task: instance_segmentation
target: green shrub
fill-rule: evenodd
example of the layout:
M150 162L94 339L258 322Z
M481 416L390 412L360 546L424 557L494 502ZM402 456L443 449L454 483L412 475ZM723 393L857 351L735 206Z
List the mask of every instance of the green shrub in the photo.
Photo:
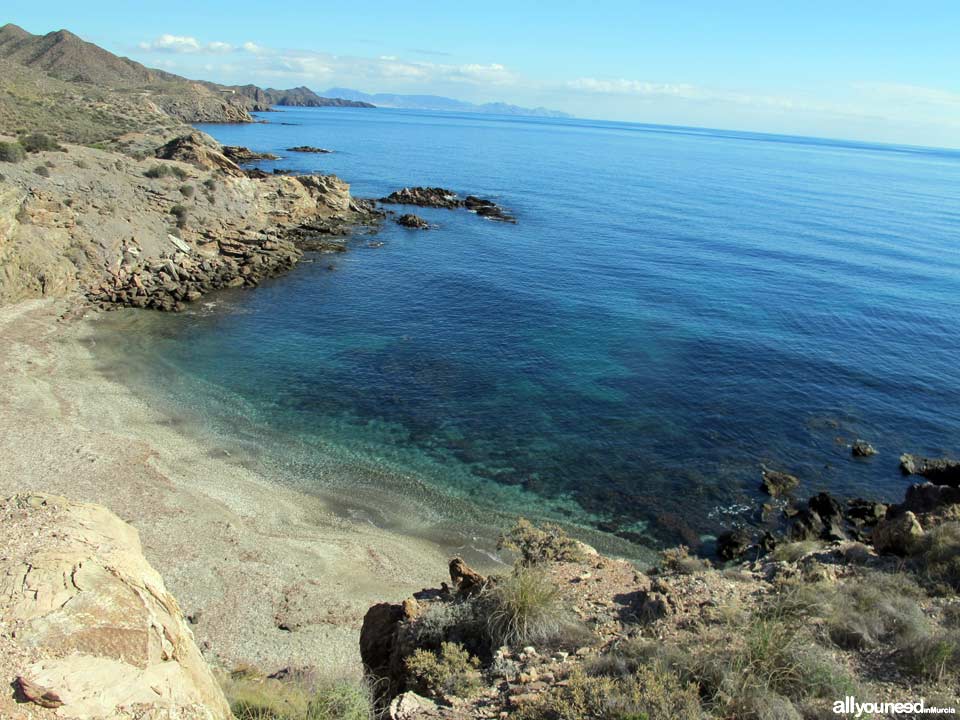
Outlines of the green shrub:
M15 142L0 142L0 162L19 163L25 158L25 151L21 143Z
M38 175L42 177L49 178L51 175L50 169L44 165L35 167L33 172Z
M20 143L26 151L31 153L43 151L62 151L65 149L57 143L53 138L43 133L33 133L21 138Z
M150 168L144 172L145 177L153 179L157 179L170 176L172 173L170 166L157 164Z
M529 568L519 568L514 574L498 582L483 598L487 632L493 647L504 645L515 646L546 644L556 641L571 624L568 613L562 602L559 589L540 572Z
M538 528L522 517L516 523L510 530L499 537L497 550L506 549L519 553L519 563L528 566L550 561L575 562L583 559L583 552L578 542L570 538L559 526L547 523Z
M699 720L704 717L696 685L682 680L670 671L657 666L640 668L633 674L622 678L590 677L577 670L569 677L564 685L556 686L535 700L522 706L516 716L520 720L581 720L587 718L594 720Z
M216 181L211 177L210 177L203 181L203 185L208 191L212 192L216 189L217 185Z
M470 655L462 646L454 643L443 642L439 653L418 648L405 662L408 671L420 686L421 690L434 697L452 696L469 697L477 692L480 687L479 659Z
M475 654L489 652L489 647L484 620L478 608L479 601L471 598L462 601L434 604L429 611L417 618L413 624L412 629L415 645L422 648L438 650L444 642L453 642L463 645Z
M191 185L185 184L180 187L180 193L186 198L191 198L195 193L195 188Z
M358 683L340 682L330 684L315 691L308 703L304 720L371 720L374 716L372 695L366 687Z

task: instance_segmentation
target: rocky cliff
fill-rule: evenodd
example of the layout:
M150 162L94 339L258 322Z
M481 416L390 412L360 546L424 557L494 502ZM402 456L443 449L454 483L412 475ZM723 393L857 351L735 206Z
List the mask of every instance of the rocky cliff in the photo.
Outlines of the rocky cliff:
M143 558L137 531L101 506L71 502L61 497L23 493L0 502L0 662L6 685L15 691L0 694L0 715L4 718L147 719L216 720L232 717L222 692L199 651L175 599L167 592L162 578Z

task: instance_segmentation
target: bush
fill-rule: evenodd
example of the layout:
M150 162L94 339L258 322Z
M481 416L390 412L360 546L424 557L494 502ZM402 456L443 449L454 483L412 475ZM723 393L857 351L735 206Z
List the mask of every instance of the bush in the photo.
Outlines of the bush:
M217 185L216 181L211 177L203 181L203 185L208 191L212 192L216 189Z
M953 591L960 591L960 522L950 521L933 528L922 537L915 547L912 559L919 576L923 579L937 592L946 593Z
M42 165L34 168L34 173L45 178L49 178L51 175L50 169L46 166Z
M176 224L178 228L182 228L186 227L188 214L188 209L182 205L177 204L172 207L169 212L176 218Z
M711 569L711 564L708 560L689 555L689 547L682 545L675 548L665 550L661 552L661 567L666 570L687 575L691 575Z
M17 142L0 142L0 162L19 163L25 158L25 151L22 145Z
M408 671L418 683L421 690L434 697L452 696L469 697L477 692L480 687L479 659L470 655L462 646L454 643L443 642L439 653L418 648L405 662Z
M535 645L556 641L571 622L561 599L559 589L540 572L527 568L520 568L511 576L498 582L484 597L484 610L487 632L493 647Z
M194 186L187 184L185 184L180 187L180 193L186 198L190 198L194 196L195 190Z
M145 177L153 179L157 179L170 176L172 173L170 166L157 164L150 168L144 172Z
M508 549L519 553L519 563L528 566L550 561L575 562L583 559L583 552L579 543L571 538L558 526L547 523L538 528L523 518L519 518L514 526L506 533L500 535L497 546L498 550Z
M32 133L21 139L20 143L27 152L33 153L43 151L64 151L64 148L57 143L54 139L43 133Z
M796 562L806 555L822 548L822 543L814 540L807 540L777 545L772 552L771 556L774 560L782 562Z
M661 667L640 667L634 674L621 678L591 677L575 671L562 686L556 686L533 702L523 705L516 716L519 720L580 720L586 718L594 720L701 720L703 713L696 685L682 680L675 674Z
M439 650L444 642L454 642L464 646L475 654L487 653L489 649L484 620L478 610L478 601L470 599L456 602L434 604L429 611L417 618L412 627L414 642L417 647Z
M902 668L915 677L940 682L948 676L960 675L960 633L929 635L914 638L897 653L896 657Z

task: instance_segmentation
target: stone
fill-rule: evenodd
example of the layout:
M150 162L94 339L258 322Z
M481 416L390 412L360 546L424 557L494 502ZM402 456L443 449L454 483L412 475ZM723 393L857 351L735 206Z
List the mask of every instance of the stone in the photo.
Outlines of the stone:
M799 485L799 479L795 476L783 472L768 470L765 467L762 471L762 486L768 494L774 497L778 497L788 493Z
M749 532L742 528L736 528L720 534L717 539L717 555L723 560L732 560L740 557L744 554L751 544L751 537Z
M329 154L333 152L332 150L306 145L302 146L298 146L287 148L287 152L311 153L316 154Z
M449 571L452 582L457 589L458 596L465 597L479 593L487 586L487 578L473 570L460 558L453 558L449 564Z
M877 525L873 532L872 539L873 546L878 553L889 553L899 555L907 555L915 547L916 543L925 534L915 514L909 510L895 515L883 518Z
M462 208L464 204L453 191L438 187L406 187L380 199L380 203L391 204L401 204L450 209Z
M430 228L430 224L423 218L414 214L407 213L400 216L396 219L396 223L401 226L412 229L423 229L425 230Z
M960 504L960 488L926 482L912 485L907 489L904 502L899 507L917 513L928 513L942 510L952 505Z
M1 509L5 520L0 525L0 547L6 548L0 562L0 614L11 633L0 640L0 650L10 657L32 657L18 670L18 690L25 699L42 707L57 708L57 717L80 719L105 717L134 718L126 709L139 703L153 711L136 717L176 717L218 720L232 718L227 702L196 644L177 602L167 591L161 577L144 559L137 531L101 506L71 502L58 496L25 493L6 499ZM6 642L20 646L16 655Z
M465 198L464 205L466 209L488 219L516 224L516 219L512 216L508 214L497 204L489 200L470 195Z
M877 450L868 442L859 439L855 441L851 447L851 452L854 457L869 457L877 454Z
M409 690L394 698L389 705L388 716L390 720L417 720L428 716L436 711L436 703Z

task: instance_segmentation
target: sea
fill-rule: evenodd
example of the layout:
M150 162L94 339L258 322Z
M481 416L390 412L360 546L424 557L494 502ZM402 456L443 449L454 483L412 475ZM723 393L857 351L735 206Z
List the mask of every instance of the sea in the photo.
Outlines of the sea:
M322 495L337 514L495 559L496 534L519 517L555 522L606 551L639 558L678 542L707 551L721 529L748 520L765 497L759 484L764 466L799 476L798 498L826 490L838 496L897 500L910 482L898 470L899 454L960 455L960 151L659 125L377 109L281 108L256 124L197 126L220 141L282 156L256 165L299 173L333 173L349 182L356 197L378 198L405 186L437 186L494 200L517 218L517 224L498 223L462 210L387 207L421 215L435 226L426 232L402 228L389 216L377 232L360 231L345 254L309 255L294 271L251 290L224 291L205 298L180 315L131 310L112 313L99 323L97 349L104 368L193 433L205 434L230 457L271 479ZM859 438L874 445L878 455L854 459L850 445ZM330 155L288 152L298 144L330 148Z

